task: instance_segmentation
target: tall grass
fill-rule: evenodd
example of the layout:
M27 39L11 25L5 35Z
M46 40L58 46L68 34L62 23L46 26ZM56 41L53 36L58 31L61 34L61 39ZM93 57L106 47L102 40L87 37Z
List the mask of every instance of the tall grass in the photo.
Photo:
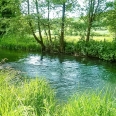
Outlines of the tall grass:
M38 44L37 43L33 37L28 35L21 37L23 36L19 37L12 35L7 36L9 35L7 35L3 37L0 39L0 47L3 48L11 50L16 50L31 51L41 51L41 46Z
M1 71L0 72L0 116L116 116L116 99L115 99L110 91L103 92L92 92L86 93L88 92L79 95L75 94L67 103L60 104L56 103L54 92L50 87L48 83L44 80L36 79L38 78L29 80L25 79L22 82L21 76L18 75L16 71L12 70L3 70Z
M116 100L112 98L112 95L108 94L111 92L105 92L104 94L99 92L98 94L94 92L90 92L92 93L85 93L81 95L78 95L78 98L77 95L73 95L75 96L71 98L67 104L66 103L62 110L61 116L115 116L116 114Z
M14 76L17 74L12 72L12 75L11 72L7 71L7 72L2 71L1 73L0 71L0 116L47 116L53 114L54 110L55 101L54 97L54 93L53 90L51 90L49 85L48 84L45 80L33 79L29 81L26 80L21 82L17 83L19 85L16 85L14 80L15 80L16 77Z

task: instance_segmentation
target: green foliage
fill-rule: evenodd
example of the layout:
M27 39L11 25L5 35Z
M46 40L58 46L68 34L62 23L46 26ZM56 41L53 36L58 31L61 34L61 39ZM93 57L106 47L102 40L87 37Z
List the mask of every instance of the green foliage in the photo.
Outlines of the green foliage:
M86 55L99 58L104 60L111 61L116 61L116 41L110 42L104 41L106 40L102 41L97 41L91 40L90 42L86 43L85 41L81 41L77 42L76 48L76 52L82 54L82 55Z
M90 92L92 93L86 93L79 95L73 95L75 96L71 99L69 101L63 108L61 116L115 116L116 114L116 107L115 100L113 100L112 96L111 98L110 92L105 92L104 94L98 93L98 94L94 92Z
M0 71L0 115L3 116L78 116L76 115L83 116L92 116L96 115L101 116L115 116L116 114L116 102L114 98L113 97L115 93L111 92L108 88L107 91L93 92L94 91L87 92L83 94L76 94L66 103L60 104L56 104L54 92L50 87L48 83L44 80L36 78L34 79L25 79L20 76L20 73L9 68L1 70Z
M35 79L29 80L25 80L21 81L21 79L15 86L16 80L16 79L18 75L16 75L17 72L13 70L4 70L0 71L0 107L0 115L3 116L46 116L53 114L54 110L54 106L55 104L53 90L51 90L48 84L45 80L41 80L37 78ZM12 83L13 79L15 81Z
M75 43L71 42L65 42L65 53L74 54L75 50Z
M10 24L9 26L10 22L12 19L13 18L20 15L21 14L20 11L20 5L19 0L9 0L11 1L7 0L1 0L0 3L0 23L1 21L0 26L0 35L4 35L7 31L7 30L10 26Z
M11 35L7 36L8 35L4 36L3 36L0 41L0 47L5 49L16 50L32 51L41 51L41 49L40 45L37 44L35 40L34 42L34 38L28 35L29 36L24 36L20 37L15 35Z
M107 5L109 8L105 13L103 13L101 17L103 21L103 25L107 27L110 31L111 33L112 31L115 35L114 34L114 38L116 38L116 19L115 21L116 17L116 1L112 2L108 2Z

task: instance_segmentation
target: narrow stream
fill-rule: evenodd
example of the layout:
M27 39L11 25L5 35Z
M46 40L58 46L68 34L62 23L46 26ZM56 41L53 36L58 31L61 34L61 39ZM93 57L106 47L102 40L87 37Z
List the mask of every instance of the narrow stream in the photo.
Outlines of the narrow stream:
M36 77L40 77L44 78L48 80L51 86L51 87L55 89L57 98L59 99L66 100L70 96L77 92L82 92L86 90L102 89L103 88L106 86L110 86L112 89L113 91L116 87L116 63L110 63L95 59L83 58L79 58L71 56L61 55L52 55L35 53L19 52L12 51L6 50L0 50L0 60L4 58L8 58L8 60L6 64L4 65L9 65L15 69L18 70L25 72L28 77L32 78Z

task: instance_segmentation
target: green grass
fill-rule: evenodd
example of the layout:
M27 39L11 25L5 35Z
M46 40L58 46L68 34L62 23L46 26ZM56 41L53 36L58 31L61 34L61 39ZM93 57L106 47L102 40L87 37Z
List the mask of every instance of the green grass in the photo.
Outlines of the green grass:
M113 40L113 37L111 36L94 36L89 38L93 39L91 40L100 41L105 41L103 40L110 42L114 41ZM66 42L74 42L75 43L79 41L81 37L79 36L66 36L65 39Z
M17 82L16 71L1 71L0 74L0 116L45 116L53 114L54 110L54 105L55 103L54 98L54 94L53 90L51 90L49 85L48 84L45 80L34 79L30 80L31 81L25 79L25 80Z
M108 94L111 92L108 92L100 94L100 91L98 94L94 92L89 92L91 93L85 93L81 95L78 95L78 98L77 95L73 95L75 96L71 99L70 99L68 103L63 107L61 116L115 116L116 114L116 102L111 96L113 95Z
M8 36L4 36L4 37L0 39L0 47L3 48L12 50L16 50L31 51L41 51L41 48L39 44L37 44L37 43L33 37L31 36L18 37L14 35L10 35Z
M13 50L17 50L32 51L41 51L41 47L35 40L32 35L21 36L15 35L5 35L1 38L0 39L0 47L7 49ZM96 41L104 41L104 39L107 41L111 42L113 40L112 37L113 36L93 36L92 39ZM80 40L80 36L65 36L65 41L68 43L76 43ZM52 49L57 49L58 47L58 40L57 43L54 42L54 46L55 44L56 46L57 47ZM57 38L58 39L59 41L59 38ZM46 41L45 42L46 44Z
M48 83L44 80L36 78L31 80L25 79L22 80L21 77L18 72L10 69L8 70L1 70L0 73L0 116L116 116L116 100L114 96L115 93L111 92L108 88L107 91L103 91L95 92L93 91L80 94L76 94L65 103L61 104L55 99L55 96L54 92L50 87Z

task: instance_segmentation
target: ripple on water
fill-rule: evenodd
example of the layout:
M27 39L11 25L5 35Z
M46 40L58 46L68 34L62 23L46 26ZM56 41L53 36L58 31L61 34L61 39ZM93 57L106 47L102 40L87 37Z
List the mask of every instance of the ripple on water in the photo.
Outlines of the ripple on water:
M17 53L18 55L15 60L15 53L10 52L10 54L7 54L10 59L11 54L13 57L14 61L11 59L7 60L9 61L8 64L18 70L20 70L27 73L28 76L32 77L36 77L38 76L46 78L49 82L52 87L55 88L57 96L60 99L66 99L66 97L67 97L73 94L73 93L83 91L87 89L94 89L99 88L97 87L103 88L105 84L109 84L112 88L115 88L116 86L116 78L116 65L114 64L110 65L101 61L96 60L84 59L76 59L72 57L66 56L59 57L55 56L45 55L42 56L41 54L23 54L22 55Z

